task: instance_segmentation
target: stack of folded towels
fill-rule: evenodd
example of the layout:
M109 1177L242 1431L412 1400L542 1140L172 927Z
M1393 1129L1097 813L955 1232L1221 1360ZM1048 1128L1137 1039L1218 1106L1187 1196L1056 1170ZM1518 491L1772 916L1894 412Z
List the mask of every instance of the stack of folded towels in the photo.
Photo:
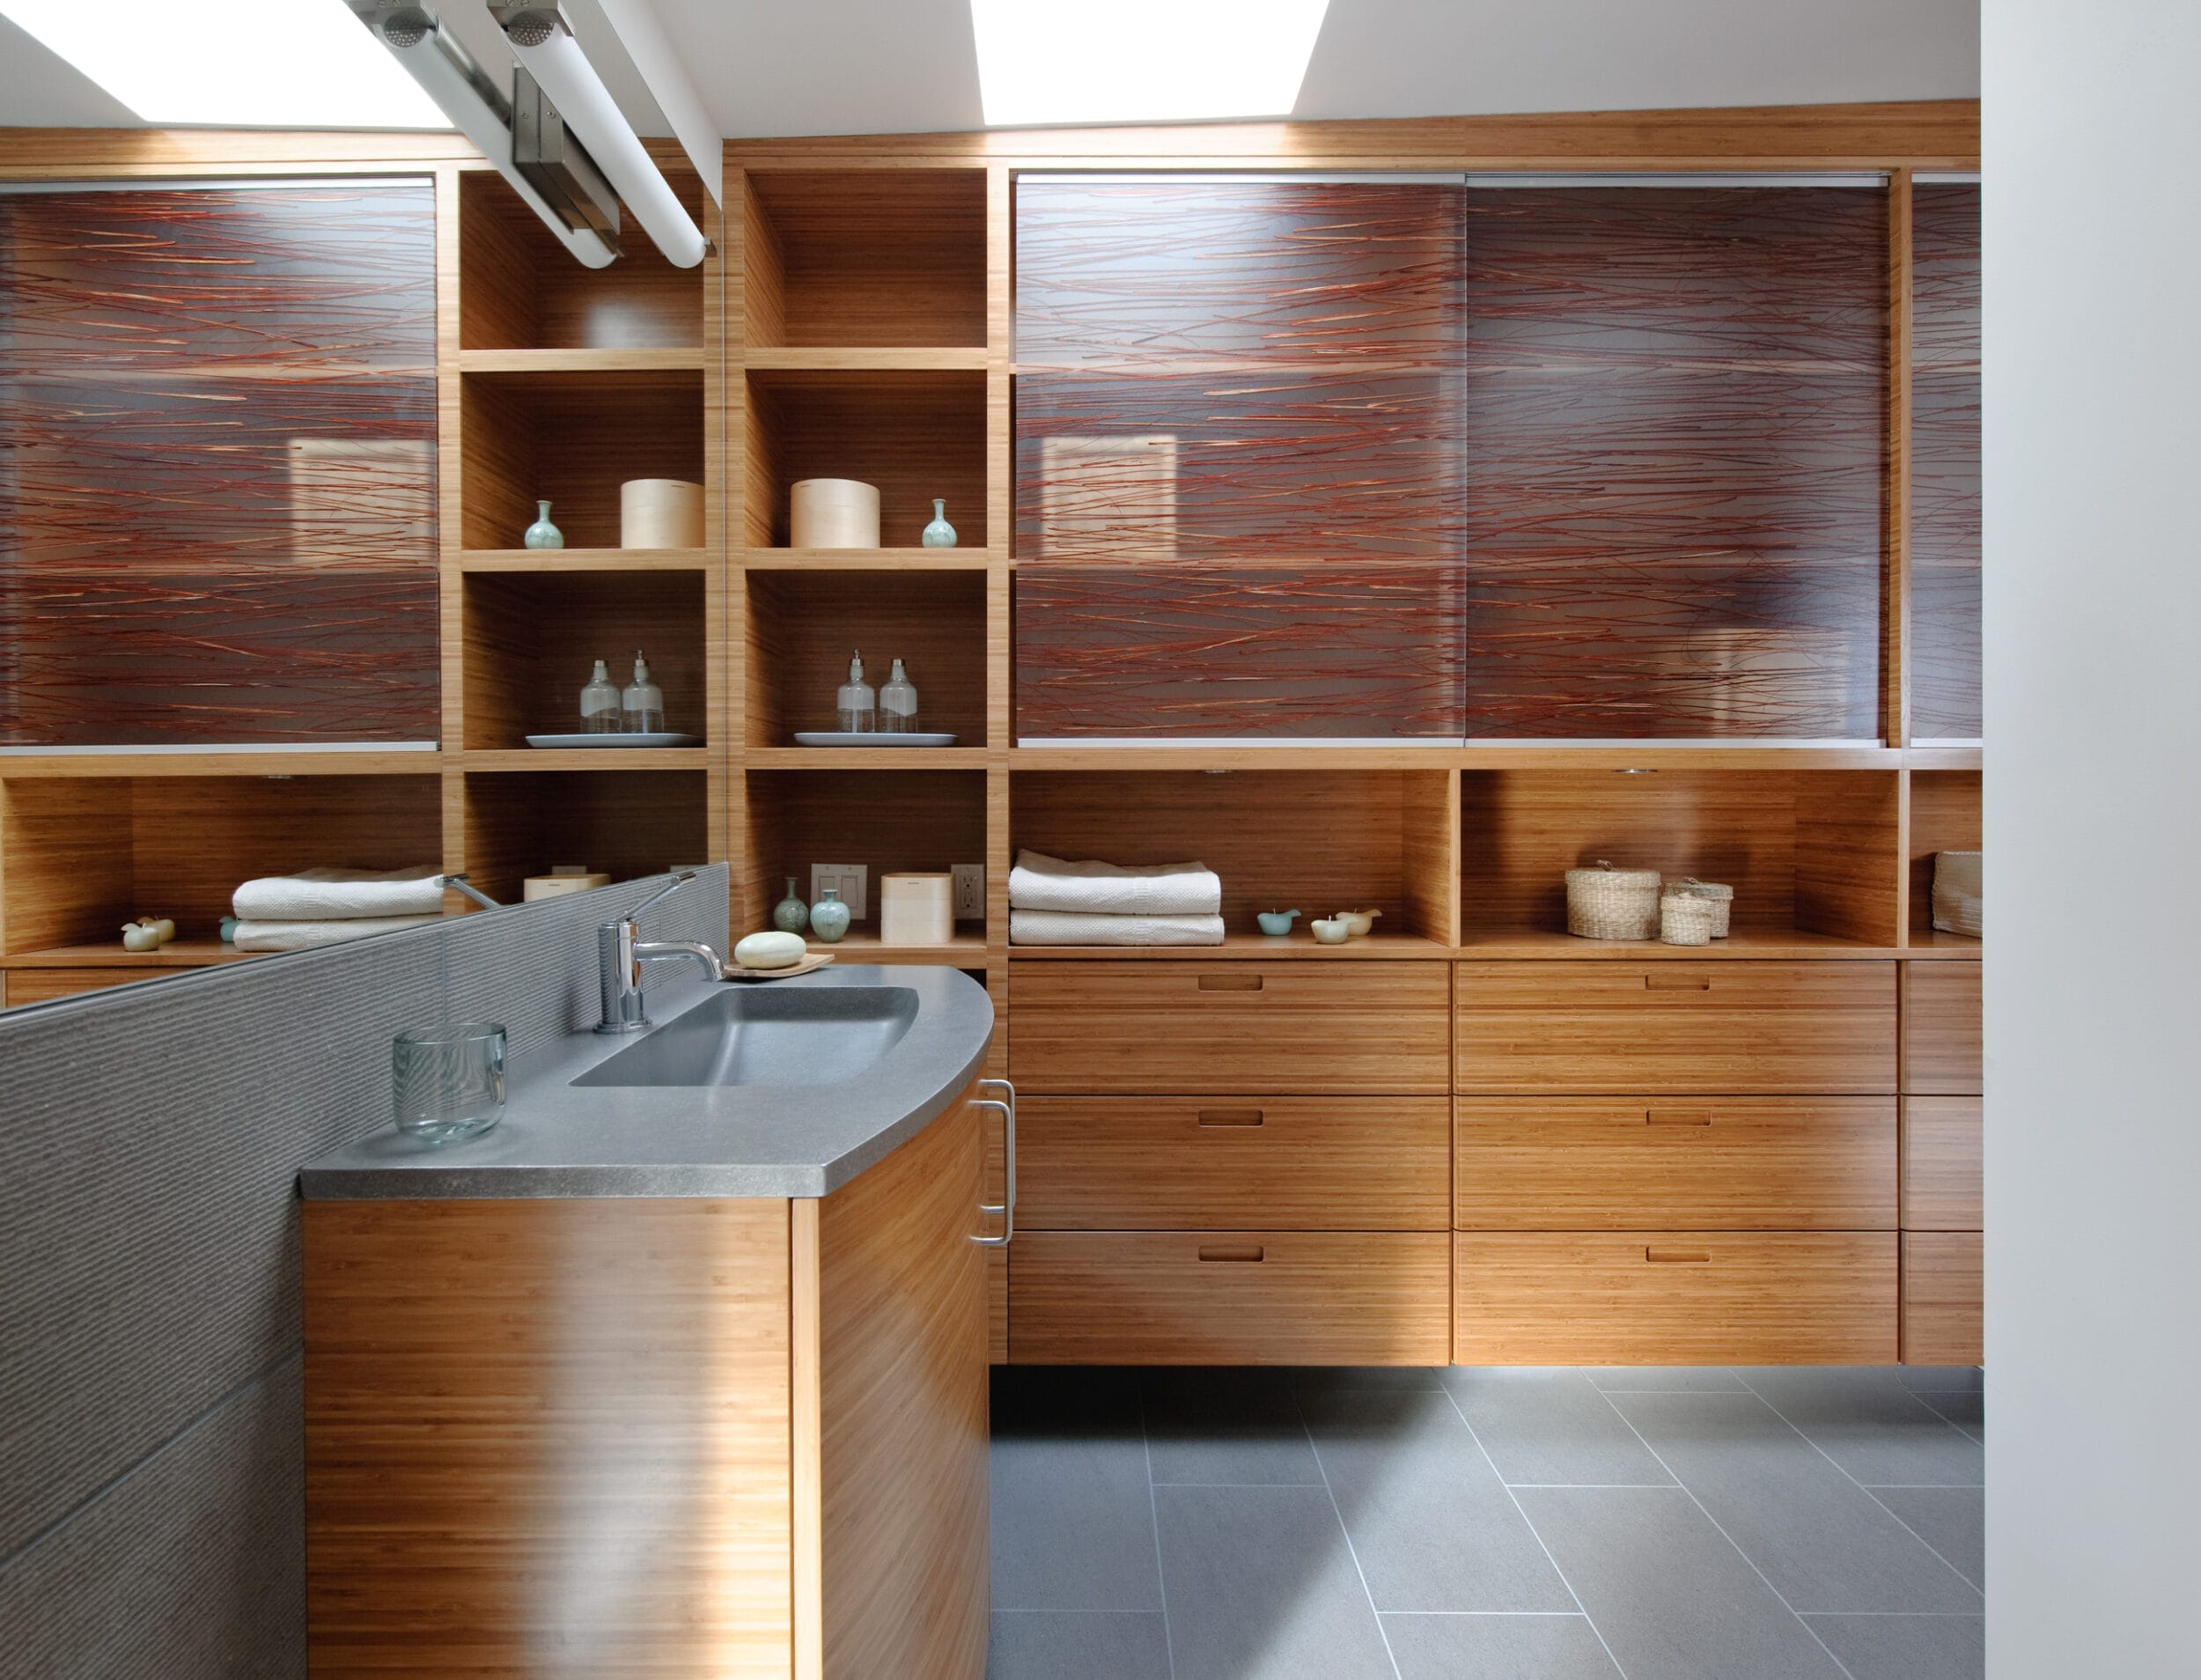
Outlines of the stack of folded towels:
M1010 878L1010 940L1012 945L1096 946L1211 946L1224 943L1219 878L1199 862L1128 867L1092 861L1066 861L1027 850L1020 851Z
M330 867L306 868L294 875L261 878L245 882L234 893L232 909L238 918L233 942L239 951L269 952L301 949L422 925L440 917L444 896L441 869L425 865L386 871Z

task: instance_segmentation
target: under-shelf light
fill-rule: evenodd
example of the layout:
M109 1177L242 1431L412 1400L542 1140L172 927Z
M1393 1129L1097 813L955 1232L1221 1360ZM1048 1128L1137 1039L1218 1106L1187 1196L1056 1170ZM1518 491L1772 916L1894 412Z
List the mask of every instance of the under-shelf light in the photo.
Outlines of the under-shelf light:
M984 121L996 127L1287 116L1295 104L1329 0L1115 0L1102 7L1071 0L971 0Z

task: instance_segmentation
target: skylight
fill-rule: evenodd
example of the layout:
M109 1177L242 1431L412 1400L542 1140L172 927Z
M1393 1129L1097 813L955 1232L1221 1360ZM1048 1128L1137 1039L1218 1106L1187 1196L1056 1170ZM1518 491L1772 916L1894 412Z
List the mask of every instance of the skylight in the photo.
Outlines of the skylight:
M177 5L171 0L0 0L0 15L4 15L144 121L154 125L449 129L451 122L340 0L225 0L215 6Z
M1284 116L1292 112L1329 0L971 0L984 118L990 127Z

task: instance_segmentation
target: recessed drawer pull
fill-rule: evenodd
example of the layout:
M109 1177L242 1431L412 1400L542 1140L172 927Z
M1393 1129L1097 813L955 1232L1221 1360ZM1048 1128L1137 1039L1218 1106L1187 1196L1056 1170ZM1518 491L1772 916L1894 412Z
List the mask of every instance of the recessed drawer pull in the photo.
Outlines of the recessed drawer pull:
M1711 1113L1707 1110L1651 1109L1645 1111L1645 1119L1646 1124L1665 1125L1710 1126L1712 1123Z
M1262 989L1263 976L1257 974L1208 974L1198 976L1197 986L1202 991L1258 991Z
M1196 1112L1197 1124L1204 1127L1259 1127L1264 1124L1264 1110L1258 1109L1203 1108Z
M1708 1250L1653 1247L1646 1247L1645 1253L1645 1262L1654 1264L1707 1264L1712 1257Z
M1263 1245L1221 1246L1203 1245L1197 1250L1197 1258L1203 1263L1257 1263L1264 1260L1265 1251Z
M1644 987L1648 991L1708 991L1712 987L1709 975L1649 973L1644 976Z

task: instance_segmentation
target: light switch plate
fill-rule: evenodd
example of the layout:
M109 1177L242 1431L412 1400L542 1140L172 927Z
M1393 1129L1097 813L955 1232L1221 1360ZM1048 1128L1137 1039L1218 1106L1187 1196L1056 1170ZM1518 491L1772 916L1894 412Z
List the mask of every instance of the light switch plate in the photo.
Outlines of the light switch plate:
M867 866L859 865L813 864L812 867L810 902L814 904L821 897L823 890L829 888L838 892L842 901L849 906L851 921L860 921L867 918Z
M953 866L953 917L958 921L983 921L985 917L985 869L983 864L960 864Z

